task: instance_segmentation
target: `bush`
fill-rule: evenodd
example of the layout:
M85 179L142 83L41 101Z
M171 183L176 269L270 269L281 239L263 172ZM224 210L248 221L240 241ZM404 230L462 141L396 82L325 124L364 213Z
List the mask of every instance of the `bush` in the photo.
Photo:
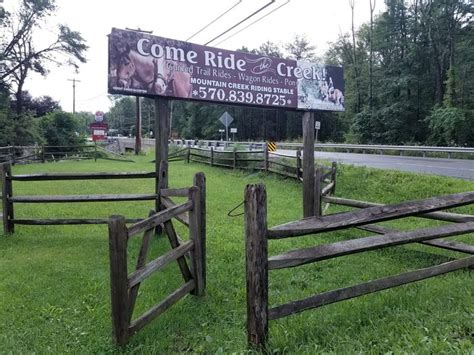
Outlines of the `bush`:
M447 146L457 145L462 146L474 146L474 127L470 122L466 111L455 107L436 107L426 119L428 122L431 133L429 139L429 143L434 145Z
M56 111L41 118L40 127L47 145L54 146L75 146L83 144L85 141L85 137L78 134L79 127L79 123L72 114L61 111Z

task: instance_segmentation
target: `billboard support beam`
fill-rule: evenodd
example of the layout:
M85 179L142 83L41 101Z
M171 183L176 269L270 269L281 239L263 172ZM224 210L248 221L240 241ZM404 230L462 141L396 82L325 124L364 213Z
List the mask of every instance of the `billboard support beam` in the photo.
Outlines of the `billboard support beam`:
M168 188L168 143L171 108L170 107L170 102L169 98L159 97L155 99L155 166L156 178L155 189L157 197L155 205L155 210L156 212L160 211L160 188Z

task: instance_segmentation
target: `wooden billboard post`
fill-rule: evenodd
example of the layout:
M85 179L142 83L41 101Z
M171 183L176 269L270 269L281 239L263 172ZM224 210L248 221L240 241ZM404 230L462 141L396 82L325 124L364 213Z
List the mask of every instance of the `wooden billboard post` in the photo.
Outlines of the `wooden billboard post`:
M303 184L303 214L305 218L315 215L314 206L314 200L315 196L314 191L314 176L315 172L314 157L314 150L315 138L314 129L315 125L314 112L305 112L303 115Z

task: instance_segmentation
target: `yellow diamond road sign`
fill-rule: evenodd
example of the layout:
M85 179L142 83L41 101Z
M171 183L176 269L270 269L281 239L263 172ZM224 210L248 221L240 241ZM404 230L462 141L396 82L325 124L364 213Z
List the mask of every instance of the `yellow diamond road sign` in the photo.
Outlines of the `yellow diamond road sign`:
M277 148L276 143L271 141L270 140L267 144L267 148L269 152L275 152Z

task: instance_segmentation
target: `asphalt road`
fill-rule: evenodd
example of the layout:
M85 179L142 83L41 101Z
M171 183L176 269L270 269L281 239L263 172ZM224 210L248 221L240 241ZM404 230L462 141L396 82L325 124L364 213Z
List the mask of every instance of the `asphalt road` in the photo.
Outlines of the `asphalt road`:
M322 152L317 151L315 154L315 159L322 159L357 166L364 166L382 169L388 169L418 173L455 177L468 180L474 180L474 160L429 158L396 156L368 154ZM278 150L276 153L295 156L296 152L291 150Z

